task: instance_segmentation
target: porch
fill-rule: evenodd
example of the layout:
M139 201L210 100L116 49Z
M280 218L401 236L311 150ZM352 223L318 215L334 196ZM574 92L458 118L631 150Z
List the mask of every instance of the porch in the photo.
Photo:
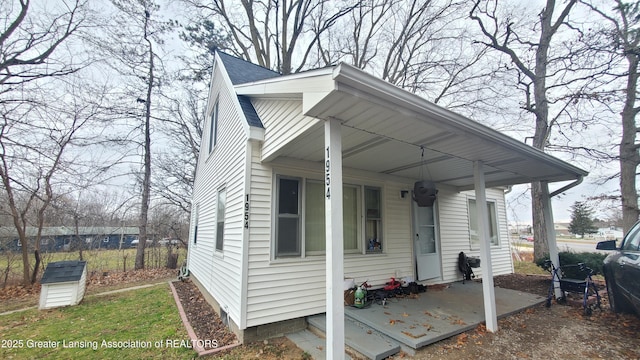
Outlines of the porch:
M399 298L389 299L385 306L375 303L364 309L345 307L345 344L371 359L382 359L402 350L411 354L417 349L472 329L484 322L483 288L481 282L467 281L465 284L458 282L436 287L429 287L427 291L414 298ZM542 303L546 299L536 295L495 287L495 300L498 319ZM324 339L317 338L317 345L308 332L288 335L292 341L317 359L325 359ZM307 318L309 325L324 333L326 321L325 313Z

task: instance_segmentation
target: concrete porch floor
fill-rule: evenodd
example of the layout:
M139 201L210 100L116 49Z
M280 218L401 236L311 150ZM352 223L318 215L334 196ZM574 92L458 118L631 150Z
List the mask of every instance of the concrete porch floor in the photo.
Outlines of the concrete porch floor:
M482 283L474 281L448 283L445 288L431 287L424 293L419 294L418 298L396 298L388 300L386 306L374 304L367 308L361 309L350 307L345 307L345 316L365 325L410 348L416 349L474 328L484 321L484 312ZM535 295L518 291L496 287L495 292L497 314L499 318L515 313L544 302L545 298Z

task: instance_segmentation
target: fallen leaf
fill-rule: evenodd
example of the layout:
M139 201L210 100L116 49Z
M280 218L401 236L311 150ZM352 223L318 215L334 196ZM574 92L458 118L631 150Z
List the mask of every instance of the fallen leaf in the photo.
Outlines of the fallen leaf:
M405 331L402 331L400 332L410 337L415 338L419 338L425 336L427 335L424 333L420 333L422 334L415 335L409 332Z

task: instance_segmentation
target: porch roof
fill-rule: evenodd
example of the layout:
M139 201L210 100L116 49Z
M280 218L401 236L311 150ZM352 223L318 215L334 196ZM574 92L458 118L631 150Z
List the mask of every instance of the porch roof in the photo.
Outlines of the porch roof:
M413 179L429 178L438 184L450 186L458 190L468 190L474 188L473 161L483 161L485 170L486 186L491 187L527 183L540 180L551 182L577 180L589 173L475 121L453 112L349 65L342 63L330 68L268 79L236 87L237 92L248 96L302 98L305 115L324 120L337 119L342 123L343 166ZM278 156L320 163L324 160L324 121L320 121L280 149ZM313 86L303 86L305 78L313 79ZM424 161L421 160L421 147L424 147Z

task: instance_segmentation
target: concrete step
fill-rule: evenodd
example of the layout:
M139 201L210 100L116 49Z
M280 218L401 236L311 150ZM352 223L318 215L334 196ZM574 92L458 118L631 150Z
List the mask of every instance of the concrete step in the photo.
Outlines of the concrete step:
M345 317L345 344L366 357L375 360L381 360L397 353L401 351L400 344L382 335L373 329L353 319ZM309 325L314 327L323 332L326 332L326 318L325 314L312 316L307 318Z
M307 353L311 355L312 358L318 360L322 360L326 359L325 340L317 336L307 329L286 335L286 337L294 343L298 347Z

